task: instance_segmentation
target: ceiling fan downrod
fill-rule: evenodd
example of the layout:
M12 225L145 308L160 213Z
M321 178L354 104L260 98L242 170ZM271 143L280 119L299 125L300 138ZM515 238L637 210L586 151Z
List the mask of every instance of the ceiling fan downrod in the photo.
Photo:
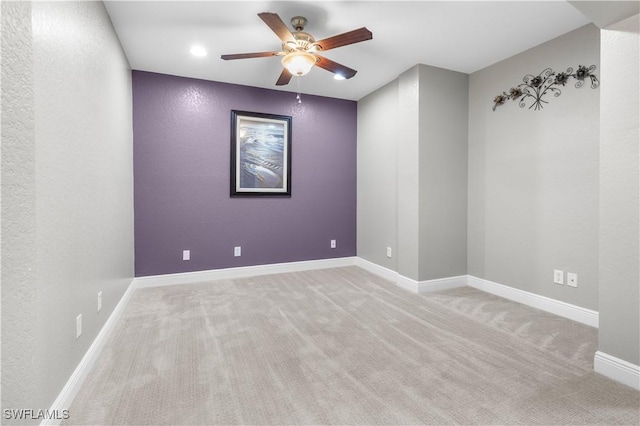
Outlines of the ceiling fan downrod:
M307 23L307 19L304 17L300 16L296 16L292 18L291 19L291 24L293 28L297 31L303 31Z

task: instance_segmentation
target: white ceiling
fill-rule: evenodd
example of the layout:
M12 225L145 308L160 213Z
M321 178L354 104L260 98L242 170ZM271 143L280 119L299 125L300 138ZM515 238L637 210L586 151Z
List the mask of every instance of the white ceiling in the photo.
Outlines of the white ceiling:
M301 78L301 91L305 93L345 99L358 100L396 78L403 72L419 63L466 73L471 73L589 23L587 19L566 0L546 1L308 1L106 1L105 5L131 65L132 69L296 92L295 77L288 86L278 87L274 85L282 69L279 57L274 57L225 61L219 58L224 54L280 50L281 42L256 14L263 12L276 12L287 25L293 16L302 15L308 19L306 31L321 39L365 26L374 33L371 40L327 51L322 55L359 71L351 80L335 81L331 73L316 67L307 75ZM205 58L194 58L188 51L193 44L200 44L209 51Z

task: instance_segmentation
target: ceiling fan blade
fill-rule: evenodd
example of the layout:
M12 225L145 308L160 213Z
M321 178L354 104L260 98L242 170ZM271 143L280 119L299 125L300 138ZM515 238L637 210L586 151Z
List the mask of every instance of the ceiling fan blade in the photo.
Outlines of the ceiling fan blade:
M365 27L364 27L338 35L321 40L315 43L320 46L322 51L325 51L339 47L364 41L369 40L373 38L372 33Z
M258 15L265 23L280 39L285 45L288 42L296 43L295 39L291 32L286 25L276 13L263 12L258 14Z
M342 76L346 79L352 78L357 72L357 71L347 67L343 65L328 59L320 55L316 54L315 56L319 59L318 60L315 65L326 70L331 72Z
M283 70L276 83L277 86L287 85L290 81L292 77L292 74L285 68L283 68Z
M261 52L251 53L237 54L233 54L221 55L222 60L232 60L239 59L256 58L276 56L281 52L272 51L274 52Z

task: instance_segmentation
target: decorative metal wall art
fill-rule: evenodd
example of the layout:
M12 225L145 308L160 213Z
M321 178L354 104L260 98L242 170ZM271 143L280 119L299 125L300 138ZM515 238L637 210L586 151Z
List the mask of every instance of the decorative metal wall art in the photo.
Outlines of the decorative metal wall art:
M539 110L543 108L543 103L549 103L542 98L548 94L552 93L554 97L560 97L561 91L558 86L565 86L571 78L577 80L574 87L581 88L585 83L585 81L590 80L592 89L599 87L599 80L593 73L597 66L593 65L588 67L580 65L574 74L573 68L569 68L564 72L557 73L550 68L546 68L539 75L535 76L529 74L523 77L523 83L511 88L508 92L504 92L494 98L493 112L496 107L505 103L508 98L514 101L519 99L519 107L524 108L529 100L531 103L529 109Z

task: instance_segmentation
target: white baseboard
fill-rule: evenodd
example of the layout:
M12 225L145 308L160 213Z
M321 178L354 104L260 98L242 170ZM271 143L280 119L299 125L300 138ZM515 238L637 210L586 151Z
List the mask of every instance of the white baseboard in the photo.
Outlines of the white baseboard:
M599 313L595 311L525 291L472 276L468 276L468 285L475 288L531 307L555 314L562 317L573 320L592 327L598 328L599 322Z
M121 316L134 290L133 285L130 284L111 314L89 348L72 374L51 407L49 412L60 413L64 410L68 410L70 406L85 380L88 376L92 367L97 359ZM48 425L59 425L62 419L45 419L40 424L41 426Z
M357 257L354 265L380 276L395 283L399 286L414 293L444 290L454 288L467 286L467 275L422 281L417 281L402 275L397 272L381 266L361 258Z
M631 387L636 390L640 390L640 366L628 362L599 351L594 355L594 371L613 380Z
M468 277L466 274L461 276L457 276L421 281L418 284L418 291L421 292L439 291L444 290L455 288L464 287L468 285Z
M504 285L469 275L465 275L422 281L417 281L401 275L397 272L358 257L354 265L394 282L401 287L416 293L423 292L444 290L454 288L468 286L538 309L597 328L599 324L599 313L595 311Z
M356 257L344 257L339 258L272 264L210 270L171 274L140 277L136 277L133 281L133 288L142 288L186 284L225 279L231 279L244 278L253 276L295 272L310 270L349 266L356 265Z
M409 291L416 293L418 292L418 282L401 275L397 272L364 259L357 256L355 263L355 265L367 271L393 282L399 286Z

